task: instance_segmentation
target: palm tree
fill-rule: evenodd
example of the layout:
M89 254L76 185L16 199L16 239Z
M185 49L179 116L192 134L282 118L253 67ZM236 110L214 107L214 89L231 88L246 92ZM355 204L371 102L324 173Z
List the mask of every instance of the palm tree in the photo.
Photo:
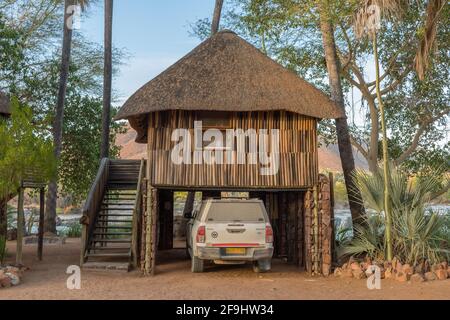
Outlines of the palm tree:
M90 0L64 0L64 19L63 34L62 57L60 69L60 76L56 110L53 126L54 153L56 161L59 162L62 146L62 136L64 113L64 108L67 85L70 61L73 32L73 28L72 24L73 20L73 15L75 11L75 5L79 5L83 11L88 4ZM53 179L49 184L46 204L45 223L45 232L56 233L56 206L58 189L57 188L57 179Z
M217 33L219 29L220 22L223 5L224 0L216 0L212 23L211 28L211 35L213 35Z
M113 0L105 0L105 8L104 21L105 27L104 42L104 77L103 100L102 127L102 131L101 158L105 158L109 157L109 147L110 125L110 111L111 103L112 81L112 34L113 12Z
M361 194L354 182L352 175L355 169L355 164L350 136L347 120L346 116L345 118L336 119L336 130L338 141L339 152L344 175L353 225L358 224L365 211L362 202ZM329 77L332 99L345 111L345 107L340 74L340 65L337 56L333 27L328 9L328 5L324 2L319 2L320 22L320 27L322 35L325 56Z
M211 36L215 35L218 32L220 23L221 16L223 5L224 0L216 0L215 5L215 7L213 15L213 20L211 26ZM194 206L195 196L195 192L188 192L187 198L185 204L184 210L184 214L192 212Z

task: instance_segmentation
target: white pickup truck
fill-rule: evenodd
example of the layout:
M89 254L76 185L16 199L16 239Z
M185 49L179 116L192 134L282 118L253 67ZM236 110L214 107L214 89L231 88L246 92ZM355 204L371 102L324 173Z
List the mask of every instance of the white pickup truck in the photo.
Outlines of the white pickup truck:
M192 213L185 216L189 220L187 224L187 248L192 261L191 267L192 273L204 272L204 262L209 260L217 264L243 264L249 261L253 261L253 268L255 272L268 272L271 268L271 260L273 253L273 231L264 204L261 200L233 199L209 199L203 201Z

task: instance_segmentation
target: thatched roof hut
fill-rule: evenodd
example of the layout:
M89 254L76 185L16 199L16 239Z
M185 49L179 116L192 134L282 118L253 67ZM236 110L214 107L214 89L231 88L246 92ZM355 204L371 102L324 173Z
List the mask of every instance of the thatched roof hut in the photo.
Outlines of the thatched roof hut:
M152 112L168 110L258 111L283 110L317 118L338 118L344 116L343 111L335 104L324 93L268 57L249 43L230 31L225 30L206 40L191 52L151 81L146 84L127 100L115 119L129 119L132 127L138 131L138 135L144 131L146 123L144 115Z
M0 93L0 116L9 116L10 114L10 100L9 96L1 92Z

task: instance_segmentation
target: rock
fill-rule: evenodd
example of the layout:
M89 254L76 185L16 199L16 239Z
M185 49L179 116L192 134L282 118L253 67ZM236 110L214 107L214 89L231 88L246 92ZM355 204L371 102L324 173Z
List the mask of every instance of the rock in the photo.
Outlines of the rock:
M434 273L436 276L438 280L446 280L448 276L447 272L448 271L443 269L439 269L435 271L434 272Z
M426 277L424 278L428 281L431 281L436 280L436 275L432 272L426 272L424 276Z
M411 275L414 273L413 270L413 268L409 265L411 264L405 264L402 266L402 270L400 270L404 273Z
M450 265L447 269L447 274L450 279Z
M362 279L366 278L366 274L360 269L356 269L358 270L352 270L352 274L354 278L359 279L359 280Z
M351 270L361 270L361 267L359 263L357 262L352 262L350 266Z
M6 276L11 280L11 284L14 286L15 286L19 285L21 281L20 282L20 277L18 275L11 273L5 273Z
M343 269L342 276L342 277L349 278L353 278L353 274L351 269L345 269L344 271Z
M400 282L405 282L409 281L410 277L410 275L404 272L400 271L401 272L397 272L395 276L395 280L396 280Z
M384 261L383 263L383 267L386 269L391 268L392 267L392 263L387 261Z
M11 279L5 274L1 276L0 277L0 288L8 288L12 286Z
M16 267L15 267L10 266L6 267L5 271L6 273L10 273L19 276L17 277L22 277L23 275L23 271L20 269Z
M385 279L391 279L395 276L394 275L392 267L388 267L387 269L386 267L385 274Z
M411 275L410 281L413 282L414 282L418 283L423 282L425 281L425 277L421 274L416 273L416 274Z
M337 267L334 271L334 276L339 277L342 275L342 269L338 267L338 269Z
M394 266L395 271L400 272L402 272L403 268L403 266L400 261L397 261L396 264L393 264Z
M441 262L442 269L444 269L444 270L449 268L448 262L446 261L442 261L444 262Z
M414 267L414 274L424 274L426 271L423 264L420 263Z
M433 264L431 267L431 271L433 271L433 272L438 270L441 269L442 266L439 264Z

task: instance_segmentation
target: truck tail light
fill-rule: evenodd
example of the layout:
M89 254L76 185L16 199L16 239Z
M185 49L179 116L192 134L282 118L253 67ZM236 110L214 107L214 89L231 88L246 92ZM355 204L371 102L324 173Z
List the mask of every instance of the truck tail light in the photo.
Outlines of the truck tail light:
M267 225L266 228L266 243L273 243L273 230L271 226Z
M206 233L205 226L200 226L197 231L196 242L199 243L205 243L205 235Z

